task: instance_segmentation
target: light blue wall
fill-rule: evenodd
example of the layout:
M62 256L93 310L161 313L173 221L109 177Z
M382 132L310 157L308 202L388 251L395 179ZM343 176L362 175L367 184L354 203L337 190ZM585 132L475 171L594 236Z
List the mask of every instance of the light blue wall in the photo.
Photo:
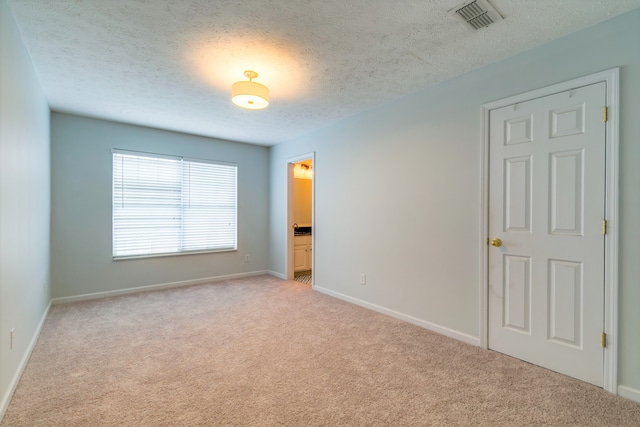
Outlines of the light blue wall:
M621 195L619 383L640 393L640 335L637 330L640 323L640 261L640 190L640 125L640 9L585 30L390 103L291 142L271 147L271 184L270 269L285 274L286 198L286 159L301 154L316 151L314 168L316 190L314 268L315 284L320 287L398 312L472 338L479 334L479 294L481 174L481 104L615 67L621 67L621 150L620 167ZM367 273L367 286L358 285L360 272Z
M0 315L0 400L0 419L6 407L11 391L29 348L48 305L50 292L49 241L50 191L49 108L32 63L15 24L11 13L5 1L0 0L0 31L1 36L0 77ZM10 349L9 331L14 328L14 348Z
M269 186L268 147L237 143L58 113L52 114L52 290L54 298L126 289L131 288L267 270L268 264L268 200ZM111 233L112 155L113 148L238 163L238 251L191 255L113 261ZM244 261L244 254L250 254L250 263Z

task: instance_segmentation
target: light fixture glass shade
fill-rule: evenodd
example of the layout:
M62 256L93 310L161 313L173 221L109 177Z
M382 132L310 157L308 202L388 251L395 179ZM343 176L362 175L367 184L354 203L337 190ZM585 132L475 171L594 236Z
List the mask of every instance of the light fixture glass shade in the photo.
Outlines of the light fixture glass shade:
M232 102L239 107L247 109L261 109L266 108L269 104L269 91L267 87L259 83L251 81L238 81L232 85Z
M309 179L309 180L313 179L313 170L311 165L309 165L301 163L295 163L294 165L293 172L294 178L303 179Z

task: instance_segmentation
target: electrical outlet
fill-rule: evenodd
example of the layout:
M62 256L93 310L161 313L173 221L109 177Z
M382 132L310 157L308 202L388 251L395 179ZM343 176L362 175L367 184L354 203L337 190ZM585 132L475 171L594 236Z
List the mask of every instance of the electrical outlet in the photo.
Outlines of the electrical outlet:
M362 285L366 285L366 275L365 273L361 273L360 276L360 284Z
M245 254L245 262L250 262L250 254Z
M12 328L10 331L10 350L12 350L13 349L14 337L15 328Z

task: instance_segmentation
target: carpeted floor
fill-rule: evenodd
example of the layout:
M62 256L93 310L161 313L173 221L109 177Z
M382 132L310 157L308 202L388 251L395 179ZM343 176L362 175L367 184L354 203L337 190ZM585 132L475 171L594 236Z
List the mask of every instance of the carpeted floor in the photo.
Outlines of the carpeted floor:
M558 425L603 426L640 425L640 406L590 385L505 356L449 339L418 327L326 296L298 283L264 276L252 278L54 306L3 420L1 426L181 426L194 425L291 426Z

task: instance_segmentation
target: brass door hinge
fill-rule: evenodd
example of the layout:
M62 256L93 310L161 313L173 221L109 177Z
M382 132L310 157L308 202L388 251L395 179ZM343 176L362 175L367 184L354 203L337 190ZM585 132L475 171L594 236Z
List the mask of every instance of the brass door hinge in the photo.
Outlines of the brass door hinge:
M607 221L608 220L604 219L602 221L602 234L605 235L607 234Z
M606 348L607 346L607 334L604 332L602 332L601 337L601 344L602 348Z
M608 109L605 105L605 107L603 107L603 122L607 122L608 120Z

